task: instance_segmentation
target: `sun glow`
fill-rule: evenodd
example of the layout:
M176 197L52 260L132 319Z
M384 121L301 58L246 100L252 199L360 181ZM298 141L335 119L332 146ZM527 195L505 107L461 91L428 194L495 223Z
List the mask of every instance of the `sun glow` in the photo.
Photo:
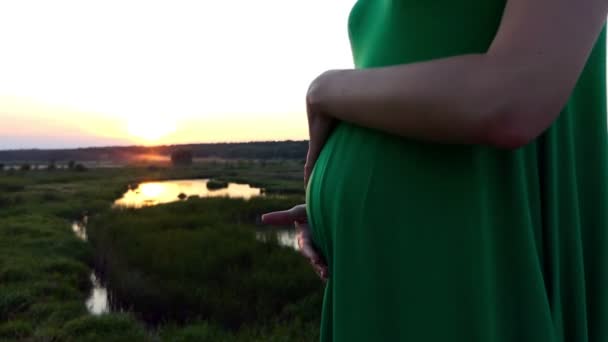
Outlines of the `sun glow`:
M168 118L160 117L150 117L146 118L140 117L135 118L130 118L127 122L127 131L131 136L144 142L156 142L176 131L176 123Z
M0 1L0 148L60 148L86 146L175 144L300 139L308 139L304 97L311 81L324 70L350 68L352 64L346 21L354 0L262 1L237 0L233 1L108 0L104 1L54 0Z

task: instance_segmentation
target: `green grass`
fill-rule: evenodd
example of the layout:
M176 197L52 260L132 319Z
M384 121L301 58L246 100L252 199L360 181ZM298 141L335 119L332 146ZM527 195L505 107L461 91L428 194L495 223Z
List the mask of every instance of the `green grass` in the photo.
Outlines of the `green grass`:
M96 251L97 262L104 271L108 285L123 305L130 308L148 321L155 322L168 320L181 322L193 319L212 320L228 330L239 329L243 325L264 323L283 311L288 304L304 300L311 295L320 298L321 284L306 262L298 253L287 247L281 247L274 241L264 243L256 240L254 223L261 213L294 205L300 202L300 198L267 198L259 197L248 200L221 198L204 198L139 209L113 210L91 220L88 231L90 240Z
M269 210L284 209L303 200L301 163L289 161L264 162L206 162L185 168L143 165L110 169L90 169L85 172L66 170L45 171L41 170L0 172L0 341L312 341L317 339L321 297L320 284L306 263L292 250L256 240L253 230L260 214ZM247 201L224 199L197 199L141 210L110 210L111 203L127 189L128 185L145 180L212 178L224 181L240 181L266 188L268 193L296 194L290 197L272 197ZM94 317L87 313L84 302L90 290L89 273L96 262L102 265L121 302L134 311ZM78 240L70 230L70 221L90 214L95 245ZM157 322L155 326L143 324L142 318Z
M77 319L72 320L65 325L59 335L59 340L64 341L84 342L89 341L146 341L151 340L150 334L146 332L143 325L135 320L131 315L123 314L113 314L111 315L105 315L97 317L91 316L83 316Z
M67 171L61 172L30 171L26 172L0 172L0 233L0 340L58 341L68 322L89 316L83 303L90 288L89 277L93 263L93 251L90 245L77 239L69 228L70 220L77 218L84 212L107 210L111 200L119 191L118 183L112 188L97 185L103 178L102 172L77 175Z

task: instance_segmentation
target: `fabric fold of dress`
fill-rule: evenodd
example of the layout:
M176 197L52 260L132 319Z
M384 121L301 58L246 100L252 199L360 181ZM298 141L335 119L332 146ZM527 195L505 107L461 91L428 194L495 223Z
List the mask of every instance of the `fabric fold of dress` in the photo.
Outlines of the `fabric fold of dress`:
M608 162L606 108L606 37L604 28L566 106L549 129L528 145L512 151L484 146L448 145L421 142L342 122L332 132L316 163L306 193L307 208L314 241L328 261L330 277L326 286L321 325L321 341L530 342L608 342ZM504 0L471 1L457 0L359 0L350 12L348 28L356 68L366 68L416 62L462 54L486 52L496 32L505 6Z

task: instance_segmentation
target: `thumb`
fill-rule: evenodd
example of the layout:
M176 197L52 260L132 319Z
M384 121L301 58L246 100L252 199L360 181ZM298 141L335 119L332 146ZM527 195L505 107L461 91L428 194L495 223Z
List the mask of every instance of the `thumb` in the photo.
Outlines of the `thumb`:
M267 213L262 216L262 223L266 224L277 225L291 225L294 221L305 222L307 221L306 206L305 204L301 204L295 206L288 210L279 211Z

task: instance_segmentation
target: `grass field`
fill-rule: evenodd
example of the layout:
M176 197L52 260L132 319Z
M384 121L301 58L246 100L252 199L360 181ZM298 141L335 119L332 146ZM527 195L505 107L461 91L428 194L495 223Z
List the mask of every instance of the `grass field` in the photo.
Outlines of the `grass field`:
M210 161L183 168L149 165L140 165L117 168L90 169L84 172L69 170L0 171L0 340L53 341L312 341L317 339L322 285L297 253L272 241L266 243L256 240L254 232L259 215L270 210L287 208L304 200L301 163L292 161L242 161L226 162ZM197 199L142 209L111 209L111 205L130 185L146 180L183 179L189 178L212 178L222 181L239 181L265 188L270 195L282 195L256 198L249 201L221 198ZM87 312L84 302L90 290L89 275L93 267L100 268L116 300L126 312L94 316ZM70 229L70 222L88 214L90 243L79 240Z

